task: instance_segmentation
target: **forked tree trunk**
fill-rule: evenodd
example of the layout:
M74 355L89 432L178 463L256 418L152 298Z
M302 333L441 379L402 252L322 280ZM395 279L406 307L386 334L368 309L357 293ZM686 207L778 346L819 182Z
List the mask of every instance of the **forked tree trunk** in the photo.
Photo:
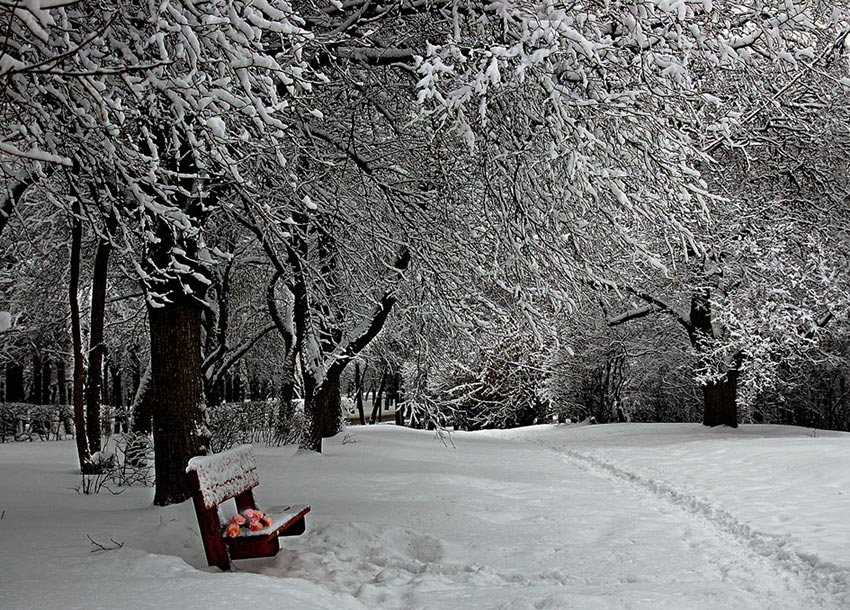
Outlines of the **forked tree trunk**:
M201 452L204 440L200 432L203 428L203 386L201 376L201 307L186 299L180 299L161 307L148 307L151 342L151 377L149 394L153 419L156 486L154 504L161 506L182 502L191 496L185 472L187 461Z
M702 386L704 405L704 426L728 426L734 428L738 427L737 396L738 373L737 369L730 369L723 378L709 383Z

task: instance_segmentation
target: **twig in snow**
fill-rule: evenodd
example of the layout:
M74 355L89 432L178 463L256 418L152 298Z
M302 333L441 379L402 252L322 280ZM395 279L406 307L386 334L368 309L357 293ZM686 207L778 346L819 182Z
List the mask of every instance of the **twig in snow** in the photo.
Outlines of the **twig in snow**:
M124 542L115 541L113 538L110 538L111 546L100 543L94 540L91 536L87 534L87 537L92 544L98 548L96 548L91 550L91 552L109 551L118 549L124 547Z

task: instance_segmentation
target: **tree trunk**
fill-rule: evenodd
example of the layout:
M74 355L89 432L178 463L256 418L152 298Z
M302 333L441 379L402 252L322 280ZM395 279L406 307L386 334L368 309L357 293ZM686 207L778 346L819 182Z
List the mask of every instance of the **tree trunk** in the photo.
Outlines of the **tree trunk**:
M111 388L112 388L111 397L111 404L117 408L122 408L125 404L123 386L121 366L110 366Z
M232 401L237 402L242 402L244 396L243 391L243 386L240 373L236 373L236 374L232 376Z
M150 384L150 366L146 369L144 375L139 375L138 348L130 353L134 356L133 363L133 384L135 389L130 407L130 430L133 434L127 447L126 454L128 462L133 466L138 468L147 466L148 443L146 439L152 431L152 414Z
M151 393L146 387L141 389L141 395L138 395L132 409L132 420L131 431L137 434L147 435L151 433L153 428L153 423L151 397Z
M381 414L382 400L387 378L386 371L381 376L378 390L373 395L373 406L369 423L373 425L377 422L377 423L381 422L382 412Z
M365 426L366 422L364 410L362 384L363 380L361 374L360 363L355 361L355 400L358 411L360 425Z
M52 404L51 388L52 382L51 360L48 358L43 359L41 377L41 394L42 404Z
M738 427L737 398L737 389L738 373L737 369L732 369L726 372L725 377L702 386L704 405L704 426L719 426L724 425L734 428Z
M322 432L321 419L322 411L317 401L316 397L305 393L304 400L304 414L305 420L303 433L299 445L301 449L318 453L322 453Z
M71 319L74 367L73 372L73 405L76 445L81 471L86 474L91 471L90 453L86 428L86 419L84 397L85 368L82 338L79 297L80 267L82 246L81 205L79 198L74 198L71 222L71 236L69 296Z
M342 409L340 383L340 376L334 376L330 377L326 377L321 389L316 398L317 404L321 406L322 418L321 433L323 438L329 438L334 436L340 432L342 428Z
M286 356L281 380L280 403L278 408L277 431L277 437L281 439L285 438L288 433L287 424L291 423L292 403L295 391L295 381L296 353L294 349L290 349Z
M150 382L151 369L147 365L145 371L141 373L141 363L138 356L138 346L134 346L131 352L131 372L133 391L133 397L130 405L131 423L130 429L133 433L147 435L152 432L152 416Z
M175 300L165 306L148 308L151 340L151 368L150 395L153 418L156 486L154 504L160 506L182 502L191 496L185 471L188 460L204 451L204 440L200 432L203 428L203 388L201 376L201 307L187 299Z
M43 363L41 355L39 351L36 348L33 352L32 361L32 383L30 389L29 403L40 405L45 404L42 397L42 367Z
M104 340L105 307L108 264L111 251L111 245L108 239L101 238L98 244L94 264L91 295L89 350L89 360L86 390L86 413L89 450L93 453L101 451L101 424L100 420L101 402L101 394L103 382L103 366L105 349Z
M6 364L6 402L25 402L24 376L24 366L16 362L10 362Z
M59 405L67 405L68 401L66 371L66 366L64 360L60 358L55 363L57 382L57 400Z
M134 397L138 391L141 381L141 364L139 356L139 346L136 344L129 349L130 367L130 380L131 388L130 388L132 396Z

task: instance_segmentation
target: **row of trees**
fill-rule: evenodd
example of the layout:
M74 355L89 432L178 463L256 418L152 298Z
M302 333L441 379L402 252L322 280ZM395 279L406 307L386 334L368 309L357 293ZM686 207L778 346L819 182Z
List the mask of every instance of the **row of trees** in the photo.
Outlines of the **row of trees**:
M305 403L304 448L320 452L322 437L336 432L343 372L368 349L404 364L406 405L420 418L440 411L434 384L439 359L475 344L503 345L496 351L528 353L562 339L571 319L600 299L612 325L656 312L677 318L697 351L708 424L738 422L728 397L746 363L768 363L813 342L826 320L844 316L840 232L846 201L846 15L841 4L785 2L769 6L698 2L561 5L552 2L480 3L461 0L305 3L264 0L80 2L73 0L2 2L2 215L6 358L16 362L27 345L72 354L73 401L81 466L100 448L98 416L105 359L140 362L132 400L137 431L152 431L156 450L157 505L186 499L185 462L207 447L203 405L221 400L227 375L248 358L273 382L284 406L298 392ZM784 343L769 331L778 320L792 329ZM689 295L690 309L677 307L670 289ZM765 290L783 315L765 314ZM829 224L811 223L817 209L829 212ZM488 378L472 392L489 402ZM739 284L749 293L732 301Z

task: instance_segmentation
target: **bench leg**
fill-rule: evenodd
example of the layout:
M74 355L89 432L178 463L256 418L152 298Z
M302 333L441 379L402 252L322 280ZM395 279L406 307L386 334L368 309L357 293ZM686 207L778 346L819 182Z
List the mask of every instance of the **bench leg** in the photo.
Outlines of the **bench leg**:
M201 535L207 561L209 566L216 566L224 571L228 571L230 567L228 556L228 551L219 531L217 515L213 516L211 511L206 511L198 516Z
M306 522L304 517L302 517L295 522L286 529L278 534L280 536L294 536L303 534L306 530Z

